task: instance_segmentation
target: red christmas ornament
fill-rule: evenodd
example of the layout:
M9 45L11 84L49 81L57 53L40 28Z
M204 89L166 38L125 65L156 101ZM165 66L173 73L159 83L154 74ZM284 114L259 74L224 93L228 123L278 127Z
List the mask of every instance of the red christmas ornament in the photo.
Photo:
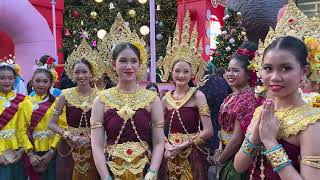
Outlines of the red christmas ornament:
M71 13L72 17L77 18L81 17L80 16L80 13L77 9L73 9Z
M64 29L64 36L67 37L71 35L70 31L68 30L70 29Z

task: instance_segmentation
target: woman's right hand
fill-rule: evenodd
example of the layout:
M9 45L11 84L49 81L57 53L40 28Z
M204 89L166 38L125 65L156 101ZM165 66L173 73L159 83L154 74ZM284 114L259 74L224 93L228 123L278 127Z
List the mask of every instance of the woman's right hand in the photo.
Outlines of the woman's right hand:
M30 162L32 166L38 166L39 165L41 161L41 157L35 154L30 154L29 157Z
M259 115L257 122L253 122L255 123L253 129L251 133L251 137L250 135L249 140L252 144L256 145L261 144L260 134L259 131L259 127L262 114L264 107L265 109L265 104L264 104L262 109Z

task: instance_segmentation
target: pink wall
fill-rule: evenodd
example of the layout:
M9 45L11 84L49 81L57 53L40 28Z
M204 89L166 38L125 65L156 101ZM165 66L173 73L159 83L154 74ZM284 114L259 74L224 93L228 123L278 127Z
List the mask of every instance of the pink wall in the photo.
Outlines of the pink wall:
M22 75L27 82L30 79L35 60L45 54L53 55L54 49L54 45L53 36L48 25L46 20L32 5L28 0L0 0L0 31L4 32L11 38L14 43L15 47L14 52L15 50L16 61L22 68Z

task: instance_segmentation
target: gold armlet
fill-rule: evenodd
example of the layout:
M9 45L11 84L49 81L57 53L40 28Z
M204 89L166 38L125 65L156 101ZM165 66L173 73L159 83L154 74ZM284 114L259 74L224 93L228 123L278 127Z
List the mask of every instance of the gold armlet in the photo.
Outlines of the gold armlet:
M59 116L63 113L62 112L57 110L54 108L53 109L52 115Z
M200 138L200 134L199 134L192 139L193 144L197 145L195 146L201 145L206 143L206 142L201 136Z
M90 125L91 129L102 128L103 127L103 123L101 122L94 121L90 122Z
M203 106L199 108L199 112L200 116L206 116L210 117L210 112L208 104L204 104Z
M320 169L320 156L302 156L302 164L312 167L319 169Z
M152 128L164 128L165 124L165 122L163 121L158 121L156 122L155 122L152 124Z

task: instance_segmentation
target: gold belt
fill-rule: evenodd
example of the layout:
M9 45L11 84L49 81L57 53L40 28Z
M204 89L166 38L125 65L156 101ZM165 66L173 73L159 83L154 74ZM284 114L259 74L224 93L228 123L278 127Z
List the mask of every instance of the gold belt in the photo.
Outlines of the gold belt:
M181 133L175 133L173 134L169 134L169 138L168 139L171 144L180 144L188 140L193 138L194 137L198 135L198 133L185 134Z
M128 142L124 143L115 145L108 145L105 152L109 154L107 155L112 157L112 160L108 161L107 162L107 166L108 165L112 173L117 176L122 176L127 170L136 175L142 173L147 163L149 163L149 160L147 155L148 145L146 142ZM121 159L121 161L117 160Z

